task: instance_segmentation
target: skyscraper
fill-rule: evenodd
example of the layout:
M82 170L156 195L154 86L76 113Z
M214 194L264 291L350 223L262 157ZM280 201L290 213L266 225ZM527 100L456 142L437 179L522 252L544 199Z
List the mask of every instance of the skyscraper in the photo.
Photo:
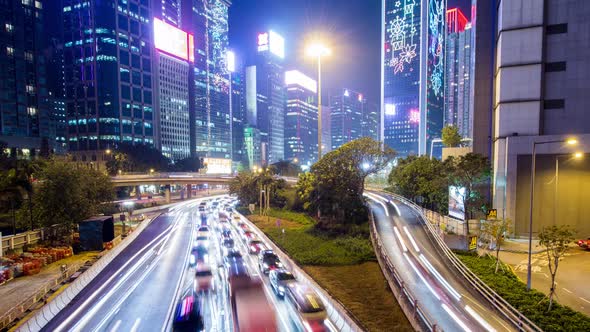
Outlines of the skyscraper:
M317 82L299 71L293 70L285 72L285 83L287 91L287 103L285 117L285 159L293 161L300 165L310 166L318 159L318 120L317 97Z
M382 129L384 142L403 156L410 154L426 154L433 139L440 138L443 122L444 96L444 48L446 0L403 1L391 0L383 0L382 25L382 38L384 47L382 51L382 101L381 105Z
M471 56L472 32L471 26L459 8L452 8L447 11L447 32L445 62L445 103L444 124L456 126L459 130L460 135L464 138L473 138L473 108L471 82L471 78L473 74L474 67Z
M331 149L333 150L338 148L344 144L356 139L362 137L362 131L363 111L365 104L364 98L362 94L348 89L342 89L335 94L330 96L331 145Z
M153 82L153 29L152 12L147 1L129 0L124 2L112 0L96 1L62 0L63 19L61 23L64 48L64 76L66 95L66 110L68 122L68 141L70 151L79 151L81 161L91 161L104 160L108 157L100 152L121 142L154 145L158 136L155 131L155 125L158 121L155 109Z
M43 52L44 44L43 18L45 14L40 1L7 0L0 7L0 46L0 69L0 140L26 154L32 153L41 148L43 140L47 145L51 134L47 100L48 94L46 86L46 66Z
M262 164L271 164L283 160L285 156L284 147L284 127L286 99L282 61L285 55L285 42L282 36L272 31L260 33L257 40L258 52L255 64L246 68L246 99L248 116L248 122L260 130L262 145Z
M227 63L228 39L228 9L231 4L230 0L192 0L191 10L193 14L191 24L194 28L195 44L194 97L195 104L194 125L194 139L193 144L198 154L204 157L209 173L231 173L232 161L232 129L230 111L230 74Z
M232 122L233 162L239 166L237 167L248 165L244 142L244 129L247 125L247 120L245 92L245 77L244 68L241 66L236 66L236 70L232 74L232 114L233 118Z
M361 137L369 137L375 140L380 140L380 115L379 108L377 103L371 102L364 99L363 112L361 132Z

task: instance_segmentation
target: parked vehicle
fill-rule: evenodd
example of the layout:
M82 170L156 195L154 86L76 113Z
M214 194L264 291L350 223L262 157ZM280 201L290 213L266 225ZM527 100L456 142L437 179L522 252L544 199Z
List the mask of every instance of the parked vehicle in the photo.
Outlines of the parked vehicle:
M590 249L590 237L584 240L585 239L582 239L577 241L578 246L579 246L584 249Z

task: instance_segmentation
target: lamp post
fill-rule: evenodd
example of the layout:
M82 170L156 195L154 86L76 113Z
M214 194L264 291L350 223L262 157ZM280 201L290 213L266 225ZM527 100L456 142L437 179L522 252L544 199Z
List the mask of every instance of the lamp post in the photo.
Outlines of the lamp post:
M318 82L318 162L321 158L322 154L322 108L321 77L321 58L331 55L331 50L322 44L320 43L314 43L307 48L307 55L317 58Z
M531 172L530 191L529 220L529 240L528 253L527 276L527 290L531 290L532 276L532 234L533 218L534 196L535 185L534 184L536 169L536 146L538 145L558 143L565 143L568 145L576 145L578 140L571 138L564 140L557 140L542 142L532 142L532 155Z

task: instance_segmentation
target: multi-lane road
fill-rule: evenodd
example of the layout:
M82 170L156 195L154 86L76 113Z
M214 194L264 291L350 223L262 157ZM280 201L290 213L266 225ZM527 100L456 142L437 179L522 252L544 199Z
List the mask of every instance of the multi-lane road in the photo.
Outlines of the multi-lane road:
M405 285L417 299L419 305L436 325L439 330L450 331L512 331L511 325L489 307L485 300L480 297L475 290L468 288L445 262L435 245L429 239L418 214L410 207L388 195L381 193L367 193L368 201L374 214L377 233L383 243L391 262L397 266Z
M212 269L214 281L213 290L199 295L205 331L234 331L233 325L226 270L224 266L220 241L213 231L218 220L217 210L208 211L206 221L202 221L198 206L203 199L199 199L178 204L167 212L154 219L124 250L57 315L44 327L42 331L169 331L174 329L172 321L175 314L176 307L182 297L194 287L195 265L190 263L198 227L202 224L208 224L211 229L207 260ZM236 248L241 251L249 276L262 279L266 297L274 311L278 331L302 331L303 325L290 301L280 300L272 291L267 277L260 274L256 255L249 255L247 246L238 236L236 224L230 224L233 229ZM326 322L329 330L335 330L328 320Z

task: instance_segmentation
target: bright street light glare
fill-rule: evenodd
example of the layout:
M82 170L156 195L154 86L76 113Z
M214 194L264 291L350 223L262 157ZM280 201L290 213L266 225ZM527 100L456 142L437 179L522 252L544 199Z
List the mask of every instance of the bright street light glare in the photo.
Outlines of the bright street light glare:
M573 153L575 154L573 155L575 159L579 159L583 158L584 154L581 152L575 152L577 153Z
M308 56L318 57L322 57L331 55L331 50L322 44L318 43L313 43L315 44L311 44L307 49L307 52Z
M569 138L571 139L567 139L566 142L569 145L576 145L578 143L577 139L573 138Z

